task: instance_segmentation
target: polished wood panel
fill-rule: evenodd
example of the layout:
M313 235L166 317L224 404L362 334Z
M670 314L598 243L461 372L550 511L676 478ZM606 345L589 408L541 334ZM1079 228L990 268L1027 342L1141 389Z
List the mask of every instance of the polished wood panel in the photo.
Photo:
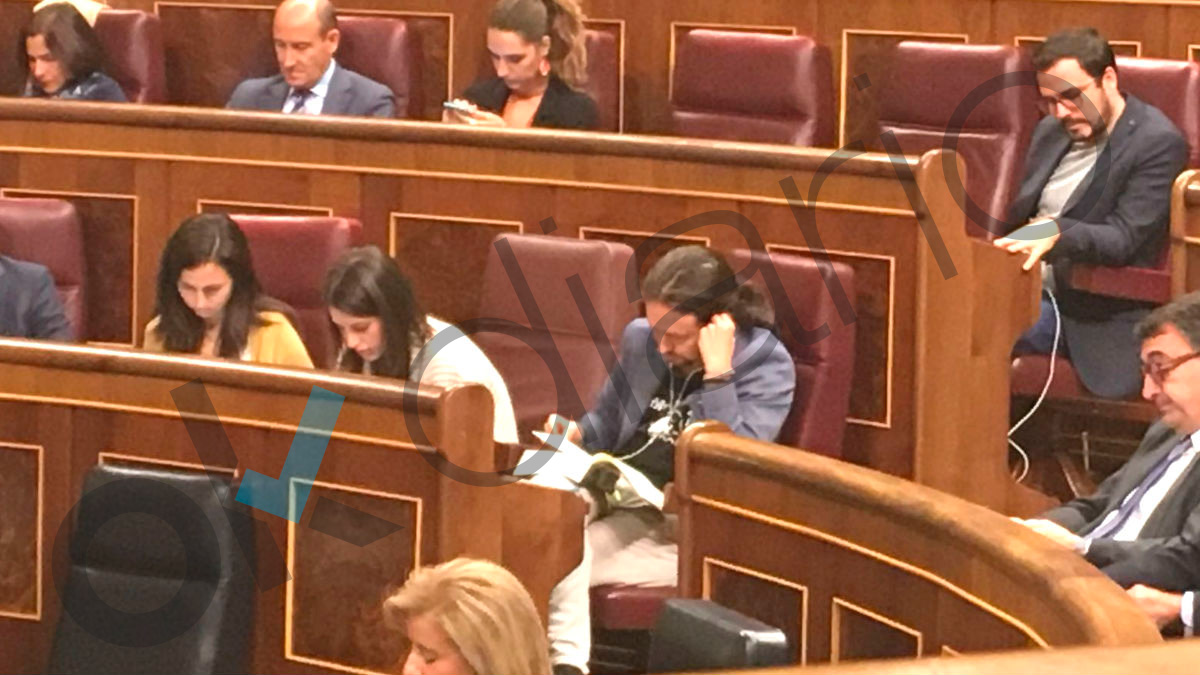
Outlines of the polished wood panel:
M257 579L263 583L256 599L250 671L266 673L389 672L408 647L399 631L383 622L380 603L417 564L430 564L463 555L497 560L514 570L527 584L545 619L550 588L580 561L585 504L575 495L514 481L490 487L462 484L434 468L439 457L475 471L496 471L490 394L477 386L419 393L400 382L142 353L134 350L60 345L0 339L0 529L0 672L31 673L43 671L60 610L57 586L64 571L54 567L48 551L71 535L68 513L81 492L86 472L100 462L241 475L249 468L269 476L279 476L312 388L318 386L346 397L305 508L300 512L294 501L299 478L287 485L299 523L262 513L257 552ZM181 386L202 381L216 415L188 407L186 418L200 430L223 430L237 456L202 457L172 396ZM540 548L527 545L540 539L554 542Z
M686 429L676 446L675 465L680 524L680 589L685 596L735 600L736 608L798 637L809 664L869 658L940 655L944 646L958 652L1091 644L1116 645L1150 644L1162 640L1155 626L1117 585L1077 555L990 510L910 482L820 456L735 436L717 422L700 422ZM799 589L806 608L795 611ZM781 610L784 599L793 607Z
M152 308L157 255L175 224L207 204L259 204L361 219L365 240L395 253L414 273L427 311L455 322L479 316L479 276L494 234L511 231L627 241L646 264L662 251L661 241L699 243L721 250L759 245L808 256L816 234L833 257L860 266L856 390L845 447L848 459L998 507L1011 501L1005 446L1009 349L1036 312L1037 282L1004 253L969 237L941 167L954 156L940 151L919 159L868 154L831 161L829 151L624 135L474 129L436 124L318 118L151 107L1 101L0 189L36 190L68 181L73 190L95 192L120 186L138 196L134 317L143 325ZM783 188L794 185L800 203L790 204ZM111 275L129 275L129 268L114 268Z

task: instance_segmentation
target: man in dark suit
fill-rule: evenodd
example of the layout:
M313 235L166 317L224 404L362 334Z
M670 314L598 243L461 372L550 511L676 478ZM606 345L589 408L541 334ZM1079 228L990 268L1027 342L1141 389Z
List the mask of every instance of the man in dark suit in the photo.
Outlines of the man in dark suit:
M33 263L18 261L0 254L0 336L9 337L68 340L73 339L73 331L57 295L53 279L45 267Z
M340 40L335 8L329 0L285 0L276 10L273 26L273 38L280 74L270 77L247 80L238 85L227 104L227 108L303 114L367 116L391 118L395 113L395 96L388 87L342 67L333 58Z
M1123 587L1143 584L1176 593L1200 586L1200 467L1195 460L1200 447L1200 293L1191 293L1151 312L1137 327L1143 375L1143 396L1155 404L1161 419L1150 427L1136 452L1124 466L1103 482L1092 496L1077 499L1046 512L1041 518L1021 522L1060 544L1073 548Z
M994 244L1012 252L1026 255L1025 270L1038 270L1041 259L1050 264L1040 320L1016 345L1014 353L1050 353L1055 344L1055 315L1050 299L1056 298L1065 340L1058 342L1058 351L1068 354L1084 386L1099 396L1124 399L1138 390L1139 378L1132 327L1151 309L1146 303L1077 291L1068 286L1071 263L1149 267L1157 265L1168 234L1169 200L1173 181L1185 166L1189 148L1179 131L1157 108L1119 91L1115 58L1107 42L1093 29L1071 29L1050 36L1034 56L1042 105L1047 115L1035 128L1027 156L1024 180L1010 210L1009 222L1019 228Z

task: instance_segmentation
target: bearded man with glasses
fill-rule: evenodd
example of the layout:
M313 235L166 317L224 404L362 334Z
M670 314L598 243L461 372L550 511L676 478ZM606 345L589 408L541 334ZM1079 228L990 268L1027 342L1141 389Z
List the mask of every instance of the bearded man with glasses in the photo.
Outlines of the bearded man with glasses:
M1136 337L1141 343L1142 396L1156 405L1161 418L1152 425L1127 463L1101 484L1093 495L1075 500L1051 510L1038 519L1019 521L1037 532L1076 551L1124 587L1137 586L1130 592L1136 601L1162 605L1162 591L1179 602L1174 617L1190 628L1195 599L1188 591L1200 587L1200 469L1196 460L1200 439L1200 292L1189 294L1151 312L1136 328ZM1159 590L1159 595L1152 594L1147 587Z
M1015 229L994 244L1024 258L1024 269L1042 273L1045 292L1040 320L1016 343L1014 354L1057 352L1069 357L1084 386L1094 394L1108 398L1126 398L1138 388L1137 349L1132 329L1152 308L1144 302L1088 293L1070 288L1069 269L1072 262L1111 266L1156 267L1167 243L1170 193L1174 180L1187 164L1188 146L1180 132L1160 110L1120 90L1116 62L1109 43L1092 28L1076 28L1054 33L1039 47L1034 56L1041 107L1045 115L1034 131L1026 158L1025 177L1010 209L1008 226ZM1062 328L1059 342L1055 343L1057 320L1051 298L1056 300Z

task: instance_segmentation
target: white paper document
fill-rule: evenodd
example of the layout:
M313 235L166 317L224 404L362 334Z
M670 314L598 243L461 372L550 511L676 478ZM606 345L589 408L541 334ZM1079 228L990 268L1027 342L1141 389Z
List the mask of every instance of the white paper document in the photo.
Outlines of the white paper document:
M558 450L554 451L550 440L552 435L542 432L533 433L544 444L543 449L525 451L513 473L518 476L531 476L530 481L542 486L571 491L578 489L584 477L594 463L607 462L617 468L621 476L614 491L614 506L631 507L648 504L661 510L665 501L664 494L644 474L620 460L603 453L592 455L575 444L558 436L553 437L558 443ZM550 455L549 460L545 459L546 454Z

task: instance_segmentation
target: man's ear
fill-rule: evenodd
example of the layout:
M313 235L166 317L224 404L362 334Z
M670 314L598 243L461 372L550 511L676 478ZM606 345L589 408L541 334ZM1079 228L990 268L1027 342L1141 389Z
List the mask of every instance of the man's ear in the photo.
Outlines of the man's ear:
M340 44L340 30L336 28L332 28L326 35L326 40L331 42L333 49L333 53L336 53Z

